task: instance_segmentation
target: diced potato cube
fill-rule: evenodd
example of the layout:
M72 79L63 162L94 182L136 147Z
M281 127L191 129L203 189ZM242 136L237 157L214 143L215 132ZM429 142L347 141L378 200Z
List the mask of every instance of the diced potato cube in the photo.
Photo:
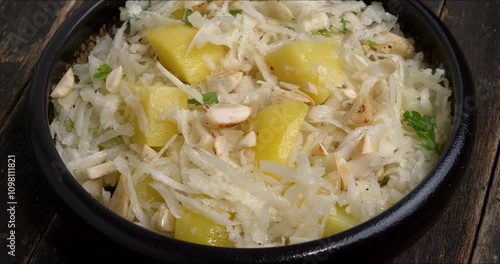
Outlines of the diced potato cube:
M162 196L152 187L149 184L154 181L153 180L149 175L145 177L144 177L134 184L134 187L139 200L144 200L151 203L152 202L163 202L164 200Z
M199 49L195 47L188 53L187 51L189 46L197 32L196 28L185 25L175 24L154 28L147 32L146 37L157 54L162 65L178 77L182 81L192 84L196 84L205 81L207 76L211 74L211 70L205 64L203 56L217 66L225 56L227 51L225 47L208 43Z
M257 135L257 143L255 147L255 158L258 163L262 160L267 160L276 162L284 165L288 165L288 159L299 133L308 110L308 106L304 103L291 101L269 106L261 111L257 114L255 126L254 130Z
M329 236L342 232L351 228L360 223L359 222L359 221L355 219L352 215L347 214L343 208L337 206L336 208L337 214L335 215L330 214L325 225L325 227L323 237Z
M188 95L180 89L175 87L168 87L160 84L156 84L152 86L144 86L132 84L128 86L135 95L137 89L139 89L140 95L140 102L148 119L148 126L147 135L146 135L140 131L137 118L134 119L135 125L135 135L131 137L132 142L141 145L147 144L152 147L162 147L167 143L174 134L178 133L177 123L167 120L161 120L162 111L167 108L173 108L177 106L180 108L187 108Z
M331 94L331 87L340 87L343 82L341 65L337 53L337 49L340 43L334 40L314 41L305 41L299 40L288 44L269 54L265 58L267 63L270 68L272 73L278 77L279 81L295 84L301 87L301 90L305 92L314 100L316 105L323 103ZM304 88L308 82L316 86L317 92L313 93Z
M234 243L229 240L226 227L215 223L201 214L192 211L183 206L181 213L181 218L176 220L175 229L175 238L178 239L194 243L208 245L222 247L234 247Z

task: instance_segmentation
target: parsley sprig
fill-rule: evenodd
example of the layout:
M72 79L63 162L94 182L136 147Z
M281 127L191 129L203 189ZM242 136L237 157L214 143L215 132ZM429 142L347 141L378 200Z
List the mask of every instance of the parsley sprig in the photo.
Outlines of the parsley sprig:
M403 121L409 126L413 128L416 133L425 142L420 144L422 147L430 151L434 151L439 154L440 152L439 147L436 141L435 135L436 125L436 121L434 116L426 115L422 116L419 112L415 111L406 111L403 115Z
M347 30L347 26L346 28L347 22L344 18L343 16L340 21L340 22L342 26L342 31L346 32Z
M240 14L244 11L241 9L231 9L228 11L232 16L237 16L235 15Z
M218 99L216 92L209 92L202 95L204 103L209 105L218 103L219 102ZM199 102L195 99L188 99L188 103L191 104L198 105L200 105L203 104Z
M107 64L102 64L102 65L98 67L97 71L93 76L94 78L99 79L105 80L109 74L110 74L113 69Z
M193 15L193 11L190 9L186 9L185 12L183 19L183 20L185 24L185 25L189 26L193 26L191 22L188 19L188 18L192 13Z
M321 29L312 33L314 35L320 35L325 37L329 37L332 35L330 35L328 30L325 28L323 29Z

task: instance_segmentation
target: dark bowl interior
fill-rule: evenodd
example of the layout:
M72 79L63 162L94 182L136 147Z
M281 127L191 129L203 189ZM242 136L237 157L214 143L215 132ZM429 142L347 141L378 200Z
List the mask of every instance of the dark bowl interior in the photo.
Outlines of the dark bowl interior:
M52 114L49 99L50 89L63 75L67 66L75 62L93 36L98 35L103 26L116 23L119 13L118 7L123 5L125 1L108 1L88 2L65 22L49 43L39 63L32 85L27 120L34 156L40 171L42 182L53 197L54 206L65 221L76 227L84 238L99 244L96 248L105 249L108 255L119 255L152 261L179 263L183 262L268 263L286 263L291 262L314 263L327 260L348 261L386 259L396 255L413 243L431 227L442 213L457 187L464 173L469 154L467 150L471 148L475 124L472 108L467 104L474 95L474 88L468 68L455 40L435 15L419 2L411 1L387 0L382 2L387 11L399 15L399 22L404 32L415 39L418 47L425 52L427 61L435 64L439 62L446 72L454 91L454 123L451 137L438 163L420 185L393 207L374 218L345 232L318 240L290 246L260 249L232 249L211 247L184 242L143 229L111 212L88 194L77 182L65 167L53 144L48 127Z

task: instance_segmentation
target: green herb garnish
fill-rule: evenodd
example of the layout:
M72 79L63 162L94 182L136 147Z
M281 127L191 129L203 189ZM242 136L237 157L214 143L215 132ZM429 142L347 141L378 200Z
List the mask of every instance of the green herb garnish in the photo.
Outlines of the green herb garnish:
M377 45L377 42L376 42L372 40L368 39L367 42L369 45Z
M218 103L219 102L218 99L216 92L209 92L202 95L204 103L209 105ZM197 105L201 105L201 103L194 99L188 99L188 103L191 104Z
M330 37L331 35L329 33L327 29L323 29L316 31L311 34L316 35L320 35L326 37Z
M150 10L150 9L152 6L152 1L150 0L148 2L148 6L147 4L146 10Z
M435 117L427 115L422 116L419 112L415 111L406 111L403 115L403 121L409 126L413 128L417 135L426 142L419 144L424 148L430 151L434 151L439 154L440 152L439 147L436 141L435 136L436 124Z
M344 32L348 30L347 29L346 26L347 22L342 16L340 23L342 24L342 29Z
M78 84L80 81L80 79L78 75L74 75L74 82Z
M185 25L192 26L194 26L189 22L188 17L194 12L190 9L186 9L185 14L183 19L185 24Z
M75 128L75 124L73 120L71 119L69 119L69 125L71 128Z
M107 64L102 64L97 70L93 77L99 79L105 80L106 78L113 69Z
M232 16L236 16L237 14L241 14L243 10L241 9L231 9L228 11Z

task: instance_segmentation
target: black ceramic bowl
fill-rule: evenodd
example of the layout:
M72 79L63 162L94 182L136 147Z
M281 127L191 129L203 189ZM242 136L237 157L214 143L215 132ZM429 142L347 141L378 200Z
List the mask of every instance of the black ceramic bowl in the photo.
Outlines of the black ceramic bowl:
M468 104L474 97L474 89L470 74L457 43L436 16L419 2L411 1L388 0L383 2L386 10L399 16L399 21L405 34L415 38L418 47L425 52L430 62L440 62L445 69L454 93L454 123L451 137L437 164L420 185L395 205L376 217L343 233L310 242L288 246L260 249L233 249L204 246L176 240L139 227L110 211L90 196L77 182L64 166L53 144L48 128L52 117L49 95L51 88L64 73L67 65L75 62L82 46L92 35L97 35L102 26L115 23L119 14L118 7L123 5L125 1L108 1L88 2L64 23L48 45L41 59L33 80L30 100L28 122L30 128L28 132L32 142L34 157L39 166L43 181L54 198L54 205L63 219L82 230L92 242L101 241L101 247L113 254L118 250L134 257L154 261L178 263L182 262L269 263L299 262L306 263L315 263L327 260L346 261L385 259L394 256L410 245L427 231L441 215L463 176L471 147L475 123L472 109Z

